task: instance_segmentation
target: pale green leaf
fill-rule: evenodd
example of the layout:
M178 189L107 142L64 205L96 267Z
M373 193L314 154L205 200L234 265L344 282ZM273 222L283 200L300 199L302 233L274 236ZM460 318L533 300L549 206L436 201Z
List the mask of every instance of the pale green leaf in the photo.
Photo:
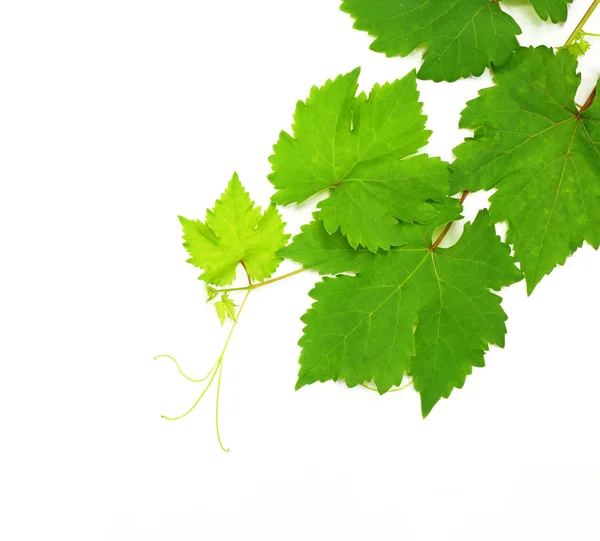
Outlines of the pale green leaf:
M206 284L207 302L210 302L215 299L219 292L216 288L213 287L208 284Z
M255 207L249 196L240 183L238 176L234 174L225 191L215 205L214 209L207 211L205 223L180 217L184 235L184 245L191 257L188 262L204 270L200 278L207 283L218 285L229 285L235 278L237 265L242 263L251 279L260 282L273 275L282 258L275 254L287 243L289 235L284 234L284 224L276 208L272 205L261 215L261 207Z
M223 293L220 300L214 303L215 308L220 321L222 326L227 318L235 322L236 320L236 308L237 306L229 296L227 293Z

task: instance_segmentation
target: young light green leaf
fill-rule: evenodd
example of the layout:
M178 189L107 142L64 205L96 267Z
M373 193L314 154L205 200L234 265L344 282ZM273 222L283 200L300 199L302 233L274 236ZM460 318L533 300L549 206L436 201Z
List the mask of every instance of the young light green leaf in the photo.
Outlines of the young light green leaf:
M228 318L235 322L236 320L236 308L237 306L229 296L227 293L223 293L220 300L214 303L215 308L220 321L222 326L226 319Z
M583 56L589 50L591 46L589 42L585 38L586 34L582 31L579 31L576 36L573 42L563 47L570 52L573 56L578 57Z
M566 49L555 53L546 47L519 49L508 63L497 71L494 79L497 86L481 91L479 97L469 103L462 116L460 127L474 129L476 135L455 149L456 160L453 164L452 191L498 189L491 199L490 214L495 221L509 221L507 241L514 245L515 255L524 272L529 293L557 265L561 265L585 240L597 249L600 243L600 102L597 98L587 109L580 112L574 102L581 76L576 73L577 61Z
M188 262L204 270L200 278L207 283L217 285L229 285L235 278L237 264L243 264L250 278L260 282L270 277L275 271L282 259L275 254L287 243L289 235L284 234L284 223L273 204L261 215L261 207L255 207L249 196L240 183L238 176L234 174L225 191L215 205L214 209L207 211L205 223L180 217L184 235L184 246L191 256Z
M424 57L424 62L418 74L419 78L426 79L451 81L472 75L481 75L486 67L503 64L518 46L516 36L522 32L514 19L500 8L499 2L487 0L441 0L432 2L423 0L382 0L375 2L371 0L343 0L341 8L356 20L354 28L367 32L376 39L370 47L375 51L384 53L388 56L406 56L424 44L427 48ZM554 22L565 21L567 17L567 6L571 0L530 0L541 19L549 18Z
M208 284L206 284L207 302L208 303L215 299L217 296L219 292L216 288L213 287Z
M327 82L322 88L313 87L307 102L298 102L292 136L283 131L270 159L274 172L268 177L277 190L272 200L277 204L300 203L319 192L329 192L329 197L319 203L319 216L329 234L341 229L352 247L365 246L372 252L404 243L398 221L419 222L432 219L436 214L432 201L443 199L448 193L448 165L438 159L421 155L408 158L426 144L431 132L426 130L414 72L392 83L374 87L368 97L363 93L355 97L360 69Z
M316 301L301 320L306 324L300 343L302 350L297 388L319 381L344 379L349 388L373 380L381 394L400 384L405 373L410 374L421 397L423 415L427 416L441 397L448 398L453 388L461 388L474 366L484 366L484 353L490 344L504 345L506 315L500 306L501 298L491 292L520 280L522 276L510 255L510 248L499 240L487 211L481 211L473 224L467 224L459 242L450 248L432 250L432 233L448 216L457 217L457 203L448 203L440 217L427 225L405 224L407 245L374 255L365 250L355 254L341 234L327 235L320 222L310 223L285 251L286 256L326 274L352 271L356 276L341 275L334 278L325 278L309 293Z

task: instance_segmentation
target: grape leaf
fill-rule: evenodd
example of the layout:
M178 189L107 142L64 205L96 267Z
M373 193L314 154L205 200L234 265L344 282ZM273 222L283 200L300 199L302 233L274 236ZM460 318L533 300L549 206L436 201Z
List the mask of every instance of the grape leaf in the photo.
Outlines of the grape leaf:
M540 18L545 21L549 18L553 23L564 22L567 20L568 12L568 7L572 2L574 0L530 0L530 2Z
M189 263L204 270L200 278L207 283L218 285L229 285L235 278L237 265L243 263L248 274L254 281L263 281L274 273L282 259L276 254L287 242L289 235L284 234L284 222L273 204L262 215L260 207L256 208L235 173L213 210L207 210L206 222L179 217L184 233L184 246L190 255Z
M508 63L497 71L494 79L497 86L483 90L478 98L469 102L462 116L460 127L474 129L476 134L454 150L457 160L453 164L452 191L498 188L491 198L490 214L495 221L509 221L507 241L514 245L515 255L526 277L528 292L532 292L541 279L569 256L586 241L597 249L600 242L600 104L597 98L589 108L580 113L574 101L581 76L576 73L577 61L566 49L555 53L546 47L519 49Z
M501 298L490 292L518 281L523 277L511 258L509 246L499 240L487 211L481 211L472 225L467 223L459 242L450 248L431 250L433 230L447 220L460 217L457 200L450 200L431 224L403 224L407 245L374 254L364 250L353 250L339 233L328 235L320 221L303 227L302 231L281 254L325 274L339 274L334 278L326 277L309 293L315 302L301 320L306 324L300 343L302 350L297 388L319 381L344 379L349 388L372 380L381 394L401 383L405 373L412 375L416 390L420 392L423 417L427 416L441 397L448 398L453 388L461 388L474 367L484 367L484 354L489 344L504 345L506 315L500 306ZM339 275L344 272L355 272L355 276Z
M232 321L236 321L235 313L237 305L232 300L227 293L223 293L220 300L215 302L214 305L221 324L222 326L227 318L231 319Z
M370 47L375 51L384 53L388 56L406 56L424 44L427 49L423 56L424 62L418 73L419 78L437 81L451 81L471 75L480 75L492 63L497 66L505 62L519 45L515 35L521 34L521 29L511 16L503 12L498 1L482 0L405 0L401 2L397 0L343 0L341 8L355 19L354 28L367 32L376 39ZM549 18L554 22L565 21L567 17L567 6L572 0L530 0L539 17L545 20Z
M356 70L330 81L320 88L313 87L307 102L299 102L295 111L294 137L282 131L270 160L274 169L269 178L277 190L272 200L277 204L300 203L319 192L329 192L329 197L319 203L319 215L329 233L341 230L353 247L363 245L373 252L404 243L398 221L428 221L438 213L430 202L443 199L448 193L448 165L439 159L421 155L408 158L426 144L431 132L426 130L414 72L392 83L374 87L368 97L364 92L355 98L360 70Z

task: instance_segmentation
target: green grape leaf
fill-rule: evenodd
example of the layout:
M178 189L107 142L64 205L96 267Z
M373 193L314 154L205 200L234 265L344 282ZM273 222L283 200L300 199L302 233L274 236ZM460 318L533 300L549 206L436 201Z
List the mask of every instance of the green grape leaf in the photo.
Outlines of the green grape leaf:
M588 108L580 112L575 104L575 95L580 82L580 75L576 73L577 61L566 49L555 54L550 48L521 48L506 65L497 70L495 77L496 86L481 91L479 97L469 102L462 116L460 127L475 130L475 135L455 149L456 160L453 164L452 186L454 192L498 189L491 198L490 214L495 221L508 221L507 241L514 245L515 255L524 273L529 294L545 275L564 262L585 240L597 250L600 240L600 102L597 98Z
M179 217L184 232L184 246L190 255L189 263L204 270L200 278L207 283L217 285L228 285L235 279L237 264L243 264L250 278L259 282L269 278L275 271L282 259L277 253L287 242L289 235L284 234L284 222L273 204L262 215L260 207L256 208L235 173L213 210L207 210L205 222Z
M353 247L364 246L373 252L404 243L398 221L421 222L434 218L437 212L431 203L444 198L448 193L448 168L446 162L423 155L410 157L426 144L431 132L426 130L414 72L397 81L373 88L369 96L363 93L356 97L360 69L329 81L321 88L313 87L307 102L298 102L294 119L293 136L282 132L270 159L273 169L269 179L277 190L272 200L277 204L301 203L317 193L328 192L330 196L319 203L319 216L330 234L340 229Z
M567 20L568 12L568 7L572 2L572 0L530 0L530 2L540 18L545 21L549 18L553 23L564 22Z
M341 8L355 19L354 28L367 32L376 38L371 47L374 51L384 53L388 56L406 56L421 46L426 46L423 64L418 73L419 78L437 81L453 81L459 78L482 74L485 68L492 64L498 66L504 63L518 46L517 36L522 31L513 18L502 10L499 2L487 0L405 0L401 2L397 0L343 0ZM567 17L567 6L571 0L530 0L539 17L545 20L549 18L554 22L565 21Z
M213 303L222 326L224 323L227 317L228 318L235 322L236 320L236 308L237 306L229 296L227 293L223 293L220 300Z
M450 248L431 248L433 231L449 217L453 219L459 216L458 201L441 207L440 215L430 224L404 224L406 245L374 254L364 250L354 251L339 233L328 235L319 221L306 226L282 254L322 273L339 275L325 278L309 293L315 302L302 319L305 324L297 388L319 381L343 379L350 388L372 380L381 394L400 384L405 374L411 375L416 389L420 394L423 416L427 416L441 397L448 398L453 388L461 388L474 367L484 367L484 353L491 344L504 345L506 315L500 306L501 298L490 292L519 281L522 277L511 256L509 246L501 242L487 211L481 211L472 224L466 224L460 240ZM339 274L352 271L355 275Z

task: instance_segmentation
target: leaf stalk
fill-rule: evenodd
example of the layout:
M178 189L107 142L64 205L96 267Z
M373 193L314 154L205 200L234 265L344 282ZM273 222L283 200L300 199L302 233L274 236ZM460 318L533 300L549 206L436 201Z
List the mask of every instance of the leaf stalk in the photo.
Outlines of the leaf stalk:
M586 110L590 107L594 100L597 92L598 91L595 87L594 89L583 105L580 109L579 114L583 113Z
M576 40L579 33L583 28L592 15L595 10L600 4L600 0L594 0L594 1L572 33L569 37L565 43L564 48L570 45Z
M250 291L285 279L301 273L308 269L302 268L295 271L286 274L279 277L268 280L258 283L250 283L250 286L232 288L218 289L218 293L223 293L241 291Z
M450 230L454 222L449 222L444 229L437 239L429 249L432 252L439 246ZM462 206L469 193L466 189L462 194L459 202L461 206Z

